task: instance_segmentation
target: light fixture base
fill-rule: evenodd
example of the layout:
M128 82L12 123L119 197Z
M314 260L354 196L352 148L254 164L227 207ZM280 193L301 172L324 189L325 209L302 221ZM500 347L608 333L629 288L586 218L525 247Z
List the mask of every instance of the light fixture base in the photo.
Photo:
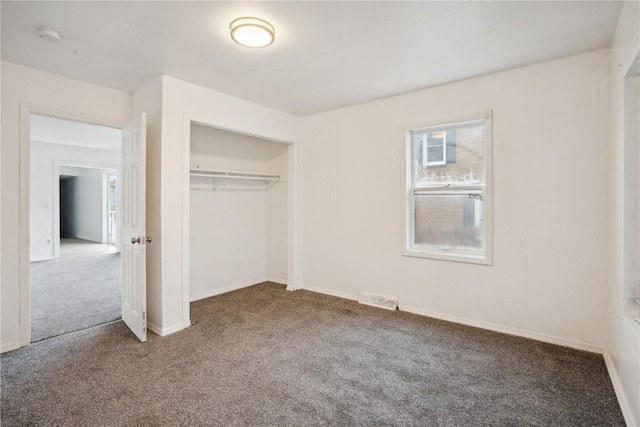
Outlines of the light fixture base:
M275 29L269 22L259 18L251 17L241 17L232 21L230 25L230 34L232 39L237 43L245 47L256 48L266 47L272 44L275 40Z
M61 34L56 31L52 29L43 27L37 27L36 30L38 37L46 41L51 42L59 42L61 39Z

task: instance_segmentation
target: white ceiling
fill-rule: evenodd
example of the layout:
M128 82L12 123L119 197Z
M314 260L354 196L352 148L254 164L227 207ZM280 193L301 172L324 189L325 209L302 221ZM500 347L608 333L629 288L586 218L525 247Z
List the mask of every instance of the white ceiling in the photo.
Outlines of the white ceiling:
M132 92L160 74L165 74L296 115L306 115L542 61L609 47L622 3L609 1L574 1L384 2L200 2L174 1L112 2L2 1L2 59L110 87ZM229 37L228 25L235 18L248 15L261 17L270 21L276 28L276 42L266 49L247 49L234 44ZM35 37L35 26L52 27L62 34L62 41L54 45Z
M121 130L113 128L41 115L30 114L30 139L34 141L100 149L120 151L121 143Z

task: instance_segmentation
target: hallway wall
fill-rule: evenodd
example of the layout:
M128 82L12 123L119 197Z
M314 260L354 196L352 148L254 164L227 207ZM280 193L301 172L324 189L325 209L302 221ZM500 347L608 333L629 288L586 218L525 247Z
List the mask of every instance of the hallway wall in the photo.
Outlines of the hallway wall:
M56 226L54 222L55 214L53 210L55 206L56 188L59 183L56 178L56 168L58 164L97 164L119 168L120 155L118 151L105 150L31 141L31 160L30 193L31 261L54 259L54 237ZM101 193L102 183L102 172L97 171L98 176L86 168L78 167L76 186L77 195L75 201L77 207L83 206L78 211L74 221L76 237L94 241L102 241L102 197Z

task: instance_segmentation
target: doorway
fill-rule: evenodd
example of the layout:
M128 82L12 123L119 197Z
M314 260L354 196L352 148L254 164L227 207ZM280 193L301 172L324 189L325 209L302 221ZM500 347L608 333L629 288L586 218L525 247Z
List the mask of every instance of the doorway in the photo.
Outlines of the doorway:
M121 319L121 310L118 196L121 133L119 129L36 114L30 114L30 238L31 343Z
M109 169L67 165L60 165L58 170L59 196L54 202L54 208L59 214L59 232L55 244L57 248L58 258L87 254L106 254L118 252L117 243L117 199L116 195L117 171L113 169Z

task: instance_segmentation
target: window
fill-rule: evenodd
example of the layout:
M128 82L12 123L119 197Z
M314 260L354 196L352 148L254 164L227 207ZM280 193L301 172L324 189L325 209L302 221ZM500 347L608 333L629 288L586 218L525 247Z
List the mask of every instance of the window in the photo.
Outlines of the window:
M452 130L453 131L424 133L416 133L416 153L418 157L422 159L421 164L431 166L444 165L456 162L456 131Z
M405 255L487 264L491 264L491 161L491 116L479 119L411 130L407 131L407 242Z

